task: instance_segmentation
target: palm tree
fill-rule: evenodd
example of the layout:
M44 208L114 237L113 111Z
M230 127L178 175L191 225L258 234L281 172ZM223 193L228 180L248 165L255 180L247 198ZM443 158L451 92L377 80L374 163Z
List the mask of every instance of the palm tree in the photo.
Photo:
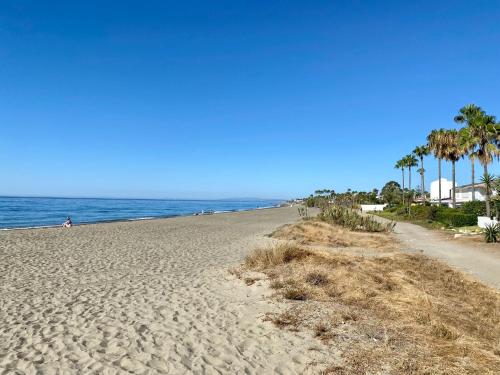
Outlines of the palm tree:
M477 157L484 170L483 176L488 176L488 165L493 161L493 157L498 157L500 154L497 143L499 138L499 127L494 116L487 115L481 108L473 104L469 104L460 109L459 114L454 119L456 123L467 124L463 131L464 136L470 143L475 144ZM487 216L490 216L490 195L487 190L486 197L486 210Z
M485 185L486 191L486 196L489 198L491 196L493 187L497 184L496 183L497 179L493 175L489 174L484 174L481 178L481 182ZM490 217L490 215L487 211L487 216Z
M408 186L409 184L409 190L411 190L411 168L414 167L418 166L418 161L414 155L412 154L408 154L410 155L407 155L403 158L404 164L408 169L409 173L409 181Z
M396 169L401 169L402 175L402 202L404 206L404 185L405 187L404 168L405 168L404 159L401 159L397 161L394 167Z
M408 168L409 176L409 182L408 184L409 186L407 198L408 208L408 214L410 214L411 207L411 203L413 200L413 193L411 189L411 168L414 167L418 166L418 161L413 154L410 154L405 156L402 160L403 160L403 164Z
M413 154L418 157L420 158L420 167L418 171L420 173L421 179L421 194L424 204L426 199L425 194L425 182L424 175L425 171L424 166L424 157L428 155L429 155L430 151L428 146L426 145L421 145L423 146L418 146L413 150Z
M459 132L462 145L466 148L469 159L471 163L471 177L472 197L472 201L475 201L475 162L477 158L477 153L475 139L471 138L469 132L465 129L461 129Z
M444 149L443 151L444 155L444 159L452 162L452 200L453 208L456 208L456 170L455 166L456 162L462 158L467 152L467 147L463 143L460 134L457 130L453 129L446 131L445 136Z
M443 152L445 140L445 136L446 130L442 128L438 130L432 130L428 137L427 137L429 149L438 160L438 168L439 190L439 203L441 206L441 161L444 156Z

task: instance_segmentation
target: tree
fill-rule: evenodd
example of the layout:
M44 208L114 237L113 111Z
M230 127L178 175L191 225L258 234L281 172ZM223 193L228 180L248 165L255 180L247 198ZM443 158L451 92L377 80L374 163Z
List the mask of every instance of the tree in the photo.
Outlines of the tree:
M469 104L460 109L459 114L454 118L455 122L466 125L462 132L462 136L475 146L477 158L484 170L483 177L488 175L488 165L493 161L493 157L499 157L500 153L498 148L499 132L499 126L494 116L487 115L481 108L473 104ZM491 215L490 204L490 195L486 194L486 208L487 216Z
M460 134L457 130L454 129L446 131L444 139L444 143L443 156L445 160L452 162L452 202L453 208L456 208L456 162L462 158L467 152L467 148L461 140Z
M493 175L485 173L481 178L481 182L485 185L486 191L486 197L489 198L485 201L487 202L486 209L486 213L488 217L490 217L490 213L488 211L488 200L492 193L493 188L496 186L496 180L497 180Z
M471 177L472 197L472 201L475 201L475 162L477 158L476 144L474 138L470 138L470 133L464 129L459 130L460 136L460 140L463 146L467 151L468 157L471 163Z
M430 151L428 145L421 145L423 146L418 146L413 150L413 154L417 157L420 158L420 167L418 171L420 173L421 179L421 194L424 204L426 199L425 194L425 182L424 175L425 171L424 166L424 157L428 155L429 155Z
M441 161L444 156L443 152L445 143L445 136L446 130L442 128L438 130L432 130L428 137L427 137L429 149L438 160L439 197L439 204L441 204L441 200L442 195L441 188Z
M401 169L402 175L402 190L401 189L402 195L402 202L404 206L404 190L405 186L404 169L405 168L404 159L401 159L397 161L394 167L396 169ZM397 184L400 186L401 186L401 185Z
M388 181L384 186L381 191L381 194L382 200L390 205L396 204L400 202L402 190L400 184L395 181Z
M409 154L404 157L403 160L404 165L408 168L409 176L409 180L408 184L409 186L409 190L411 190L411 168L414 167L418 166L418 161L414 155L413 154Z

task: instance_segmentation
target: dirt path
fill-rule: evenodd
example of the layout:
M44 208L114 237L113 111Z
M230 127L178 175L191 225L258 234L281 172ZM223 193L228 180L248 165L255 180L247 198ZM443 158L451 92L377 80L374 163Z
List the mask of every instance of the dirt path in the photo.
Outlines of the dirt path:
M396 237L401 240L405 250L416 251L421 251L423 254L437 258L446 262L451 265L469 273L473 275L485 283L500 289L500 252L496 253L478 248L477 245L470 245L456 242L445 237L441 232L426 229L420 226L403 222L398 222L395 228Z

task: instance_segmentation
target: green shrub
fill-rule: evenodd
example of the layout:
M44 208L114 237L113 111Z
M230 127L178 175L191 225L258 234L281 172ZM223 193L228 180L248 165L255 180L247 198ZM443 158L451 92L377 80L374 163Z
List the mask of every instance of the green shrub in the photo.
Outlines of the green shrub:
M479 201L475 201L467 202L463 203L460 209L463 213L478 216L486 216L486 203L483 201Z
M339 206L333 205L323 210L319 216L320 219L326 222L342 226L354 231L379 232L385 232L392 231L395 225L395 222L383 223L370 216L365 216L358 213L357 211Z
M490 224L492 225L487 225L485 229L484 228L484 233L485 241L488 243L494 243L498 242L498 238L500 235L500 225L498 224Z
M446 207L442 207L433 205L434 206L426 205L417 205L411 207L410 216L413 219L428 221L438 221L438 213L442 213L450 211L450 209Z
M450 209L444 210L440 209L437 213L437 221L441 222L449 226L454 227L470 226L477 225L477 215L466 214L457 210Z

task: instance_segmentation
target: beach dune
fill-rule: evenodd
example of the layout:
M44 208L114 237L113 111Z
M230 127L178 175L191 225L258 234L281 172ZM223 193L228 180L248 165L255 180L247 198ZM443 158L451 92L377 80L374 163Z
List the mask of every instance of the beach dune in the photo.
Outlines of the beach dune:
M228 268L239 263L251 249L272 240L264 236L280 226L298 219L296 208L278 208L217 215L79 226L69 229L57 228L0 232L0 372L16 371L27 374L88 373L111 374L127 372L141 374L168 373L300 373L311 371L311 361L323 361L327 349L304 333L293 333L277 329L272 324L261 319L271 304L261 296L266 294L266 288L260 281L250 288L229 276Z

